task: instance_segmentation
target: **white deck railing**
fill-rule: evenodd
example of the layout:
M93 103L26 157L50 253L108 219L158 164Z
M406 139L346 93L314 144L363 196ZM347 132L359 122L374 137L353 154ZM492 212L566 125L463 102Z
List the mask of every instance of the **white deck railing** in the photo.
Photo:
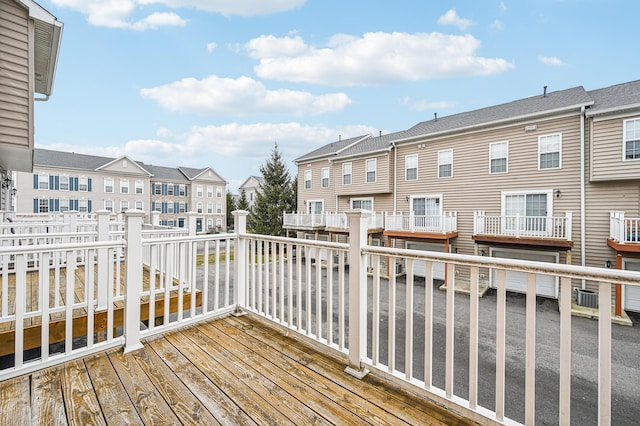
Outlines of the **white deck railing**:
M340 229L348 230L350 225L349 219L347 213L331 213L327 212L329 213L325 213L325 224L327 228ZM367 223L367 229L384 229L384 223L385 213L376 213L374 212L366 219Z
M311 214L305 213L289 213L283 212L283 228L300 228L307 229L318 228L326 226L326 219L324 213L315 213Z
M441 215L430 215L398 214L387 214L385 221L385 230L390 231L420 232L425 233L448 233L457 231L457 212L445 212Z
M635 272L486 257L367 246L367 222L362 211L348 212L350 224L349 244L246 234L246 212L236 212L236 234L142 238L142 212L130 211L127 215L127 233L124 240L67 245L0 248L0 257L14 258L15 268L2 271L2 295L0 329L15 320L15 364L0 371L1 380L113 346L124 345L127 352L140 348L142 338L237 310L249 312L312 341L343 357L350 373L358 376L372 369L401 385L422 393L480 422L535 424L537 403L536 380L549 380L549 372L537 357L536 323L538 316L536 296L536 274L557 276L560 289L558 331L559 360L558 391L545 404L557 407L558 424L571 424L572 384L577 369L572 368L572 287L584 280L599 289L600 304L597 336L591 336L597 348L598 381L591 404L598 407L598 422L611 424L612 358L611 294L613 285L640 286L640 275ZM51 314L60 314L66 319L67 337L61 350L48 351L28 361L21 354L26 319L42 322L42 342L47 343L46 327ZM56 279L40 278L38 306L25 310L26 254L36 252L45 266L56 251L68 259L58 273L46 269L42 277L67 277L58 284L64 296L53 302L46 298ZM528 275L526 306L517 337L524 341L515 354L507 351L508 330L515 322L507 322L506 271L520 271ZM84 340L72 336L71 320L77 308L91 313L106 310L107 335L97 340L90 331ZM479 281L488 269L495 273L497 290L494 321L480 320ZM437 304L433 286L414 278L412 263L420 260L426 264L426 282L431 283L434 262L446 263L447 288L443 304ZM86 264L86 296L73 302L73 277L77 273L73 252L86 251L85 259L97 259ZM389 264L406 263L407 279L398 280L393 273L388 280L381 277L379 265L386 260ZM163 320L141 324L141 300L154 302L163 295L161 312L152 311L149 317ZM455 296L459 270L470 277L470 297ZM522 382L510 380L506 368L513 359L522 359ZM125 329L114 330L114 300L124 304ZM115 250L125 250L125 273L122 280L115 275ZM313 250L324 252L325 263L311 262L304 254ZM466 359L465 386L454 373L461 359ZM9 304L9 276L15 276L15 303ZM495 399L482 400L478 389L494 388ZM202 306L197 306L193 296L189 306L183 308L184 297L202 294ZM178 311L170 311L168 299L174 293L178 298ZM143 271L149 271L150 286L143 287ZM463 328L469 337L463 345L458 344ZM513 404L524 411L509 418ZM108 285L93 280L93 276L106 276ZM490 360L490 365L478 363L483 353ZM368 262L373 265L373 277L367 277ZM106 301L103 308L98 300L103 293ZM523 395L521 401L511 401L515 394ZM149 309L156 309L157 303L149 303ZM436 331L444 333L436 342Z
M566 212L564 216L487 216L484 211L474 211L474 235L490 235L514 237L555 238L567 240L572 240L572 212Z
M612 211L610 214L610 238L615 241L623 244L628 243L640 243L640 218L626 218L624 212Z

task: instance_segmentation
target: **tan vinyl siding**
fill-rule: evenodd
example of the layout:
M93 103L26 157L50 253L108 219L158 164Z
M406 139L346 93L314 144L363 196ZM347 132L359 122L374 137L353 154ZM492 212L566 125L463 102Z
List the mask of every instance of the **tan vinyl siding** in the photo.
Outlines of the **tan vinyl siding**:
M502 192L521 191L552 191L560 188L561 196L552 198L552 212L554 216L563 216L568 210L573 213L573 263L579 263L580 195L580 116L575 116L535 122L538 130L526 133L522 123L513 126L433 140L426 139L411 145L403 145L398 148L398 164L397 211L408 213L411 204L405 200L408 195L442 195L442 208L444 212L457 211L459 237L452 240L452 247L458 248L460 254L474 254L473 231L474 210L483 210L489 215L502 215ZM538 170L538 137L562 132L562 169ZM489 144L501 141L509 141L508 162L508 173L489 174ZM453 178L438 178L438 150L453 149ZM418 153L418 180L405 181L405 156Z
M336 192L339 196L351 195L388 193L392 191L393 170L391 153L386 153L381 155L375 155L342 161L334 163L334 175L337 179ZM366 160L376 158L376 182L366 182ZM352 165L352 181L350 185L344 185L342 177L342 167L345 162L350 162Z
M591 182L604 181L621 180L640 179L640 159L628 160L624 160L624 143L623 128L625 119L640 119L640 111L634 115L622 118L618 117L606 120L598 119L591 121L592 129L592 140L591 149L592 153Z
M324 202L324 211L328 212L335 211L335 201L334 188L336 183L334 177L331 173L331 165L327 159L308 163L302 163L298 165L298 198L297 203L299 212L307 213L307 205L304 203L312 200L316 201L321 200ZM329 168L329 184L328 188L322 188L321 182L322 178L322 168ZM311 171L311 189L305 189L305 171Z
M3 144L27 148L31 147L30 138L30 117L32 109L32 103L30 95L29 68L29 24L27 11L9 0L0 0L0 13L3 18L0 22L0 137Z

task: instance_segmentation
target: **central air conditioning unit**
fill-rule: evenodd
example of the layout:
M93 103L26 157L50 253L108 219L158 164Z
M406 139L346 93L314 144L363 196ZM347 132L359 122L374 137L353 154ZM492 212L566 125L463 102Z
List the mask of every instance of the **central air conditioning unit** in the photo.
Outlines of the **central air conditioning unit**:
M576 303L580 306L591 308L598 308L599 303L598 298L598 294L593 291L581 289L575 289L576 293Z

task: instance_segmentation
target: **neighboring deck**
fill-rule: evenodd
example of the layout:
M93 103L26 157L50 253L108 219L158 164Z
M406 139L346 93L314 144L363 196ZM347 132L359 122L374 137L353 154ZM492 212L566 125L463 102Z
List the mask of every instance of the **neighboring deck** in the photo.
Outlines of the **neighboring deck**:
M0 383L0 425L48 424L229 424L409 424L413 425L450 424L470 424L466 420L441 407L410 394L372 374L360 381L344 372L345 363L322 354L297 340L266 326L247 315L214 320L173 332L144 343L144 348L127 354L121 349L104 352Z

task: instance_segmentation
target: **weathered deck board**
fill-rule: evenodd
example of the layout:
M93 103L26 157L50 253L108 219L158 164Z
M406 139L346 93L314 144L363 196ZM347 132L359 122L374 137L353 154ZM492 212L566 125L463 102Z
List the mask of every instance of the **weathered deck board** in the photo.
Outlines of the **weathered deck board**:
M214 320L155 337L136 352L124 354L122 349L111 350L0 383L0 425L44 424L222 424L226 425L299 424L472 424L459 417L371 374L360 381L343 372L344 362L319 353L294 338L288 337L248 316Z

